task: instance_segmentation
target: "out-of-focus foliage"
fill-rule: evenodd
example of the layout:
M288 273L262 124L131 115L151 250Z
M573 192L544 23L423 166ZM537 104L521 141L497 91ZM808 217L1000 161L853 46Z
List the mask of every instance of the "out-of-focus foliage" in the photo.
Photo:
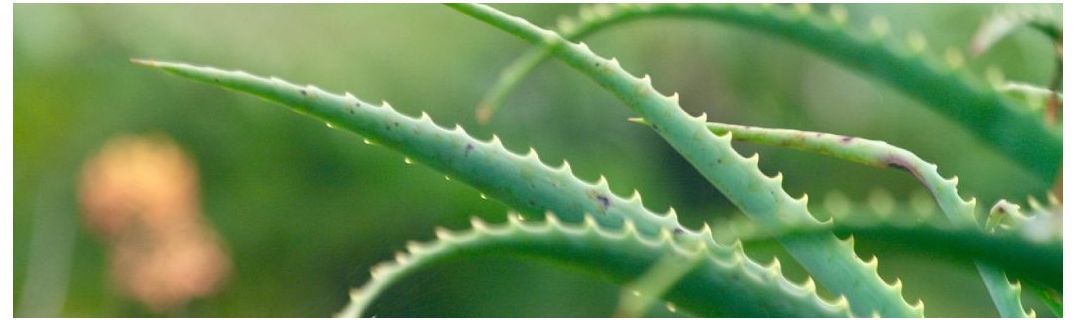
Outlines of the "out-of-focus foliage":
M128 57L148 57L234 67L320 85L334 92L348 91L372 101L383 97L399 110L413 115L425 110L441 124L460 123L479 138L496 132L515 152L534 146L546 160L569 159L576 173L589 181L604 173L619 195L638 188L652 210L675 206L684 223L692 228L732 212L732 206L651 130L622 121L630 116L615 98L562 64L545 62L504 103L509 106L483 127L473 120L474 106L501 68L527 48L525 44L447 8L431 5L16 5L14 17L15 96L14 289L16 316L144 316L154 314L109 284L107 246L83 227L77 191L82 165L112 137L133 133L167 134L194 159L200 175L202 210L232 257L232 273L217 293L165 314L172 316L327 316L345 305L348 288L368 280L367 267L387 258L408 239L430 240L434 226L466 228L468 215L499 222L508 209L421 165L405 165L397 154L258 100L188 82L162 81L159 75L127 64ZM960 128L898 92L787 43L744 30L702 22L655 20L630 24L592 37L588 42L597 51L616 52L623 66L653 75L659 91L680 91L681 103L692 115L703 111L726 122L842 133L887 141L938 164L943 176L960 175L962 192L986 200L1024 200L1027 195L1042 196L1052 183L1042 182L979 143ZM580 272L514 258L484 257L439 268L392 288L374 307L388 316L610 316L616 308L620 289ZM742 153L760 152L764 172L782 170L789 193L808 192L816 203L831 191L841 191L854 205L873 198L877 187L897 196L899 209L920 185L899 171L884 171L799 152L747 144L736 146ZM879 255L883 277L902 276L907 296L928 302L928 316L992 316L996 313L972 265L960 266L870 243L862 250ZM876 15L886 17L896 38L918 29L928 41L927 50L940 55L949 45L964 49L980 23L997 8L989 5L849 5L849 22L865 26ZM1054 45L1034 30L1018 30L980 57L965 62L978 72L996 65L1008 80L1047 86L1054 72ZM501 7L543 25L552 25L558 15L576 13L575 5L514 5ZM776 246L763 244L748 249L753 257L785 256ZM785 267L787 274L803 279L798 267Z

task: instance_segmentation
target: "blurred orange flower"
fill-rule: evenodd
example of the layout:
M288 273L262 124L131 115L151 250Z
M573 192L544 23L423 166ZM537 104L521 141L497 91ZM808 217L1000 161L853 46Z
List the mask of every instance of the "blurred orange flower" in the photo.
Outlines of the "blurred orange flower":
M98 154L86 162L83 168L80 192L80 198L85 210L84 219L88 227L102 238L109 247L112 280L123 293L143 303L153 311L162 312L180 308L193 298L206 296L217 290L231 268L229 257L221 247L219 239L203 217L198 196L198 176L195 166L179 147L163 135L147 136L124 136L111 139Z

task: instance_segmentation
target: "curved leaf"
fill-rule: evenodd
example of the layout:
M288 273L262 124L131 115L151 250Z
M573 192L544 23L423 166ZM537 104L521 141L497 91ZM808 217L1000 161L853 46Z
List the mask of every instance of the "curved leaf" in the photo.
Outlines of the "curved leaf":
M363 316L377 296L394 283L425 268L452 260L495 253L537 256L568 264L592 269L604 277L620 283L629 282L646 273L650 266L669 256L689 261L696 257L702 257L699 263L670 287L663 297L676 304L679 309L701 316L786 317L850 317L850 310L844 298L831 302L820 299L811 280L800 286L782 277L778 261L765 267L748 260L740 245L716 247L713 242L678 242L670 230L662 230L657 238L648 238L637 233L633 224L617 230L605 230L588 216L582 225L566 225L559 223L554 215L548 215L546 222L523 222L510 215L508 224L492 226L473 218L473 230L455 233L441 229L437 230L437 240L425 244L408 243L408 253L398 253L395 260L375 266L371 271L372 279L362 287L352 291L352 302L339 316Z
M873 20L873 29L847 25L848 17L844 10L837 9L828 17L779 6L688 4L642 4L613 6L603 5L588 10L577 21L563 20L560 31L566 39L576 41L602 30L640 19L671 17L726 23L772 35L802 46L836 62L879 79L934 108L940 113L968 129L980 139L1042 179L1046 183L1054 182L1061 166L1061 132L1050 127L1037 116L960 68L960 51L950 50L947 55L955 58L947 60L959 63L949 65L922 53L926 46L922 37L913 37L909 44L889 40L889 26L881 17ZM542 44L523 55L506 68L480 105L478 113L482 121L496 110L508 91L530 71L550 55L555 43Z
M668 143L683 156L712 184L731 200L733 204L757 221L767 226L779 226L787 224L824 225L812 217L806 208L807 198L793 199L781 187L781 176L767 177L757 168L758 157L745 158L732 149L730 136L714 136L705 126L706 116L690 117L680 108L677 94L666 96L659 93L652 86L649 76L639 78L622 69L616 59L606 59L592 52L586 45L569 43L554 32L542 29L521 18L512 16L483 5L449 4L455 9L499 28L536 45L550 45L557 57L586 75L617 96L633 110L643 116ZM846 295L850 300L855 314L867 316L877 313L883 316L923 316L922 303L911 305L902 298L899 288L882 281L873 265L860 259L853 250L833 236L795 236L781 240L782 245L825 287L833 292Z

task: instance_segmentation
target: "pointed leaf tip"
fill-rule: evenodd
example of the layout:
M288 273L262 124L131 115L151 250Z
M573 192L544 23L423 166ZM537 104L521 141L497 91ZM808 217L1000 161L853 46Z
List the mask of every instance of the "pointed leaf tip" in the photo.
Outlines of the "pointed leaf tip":
M134 64L152 67L157 67L157 63L155 60L149 59L129 58L129 62Z

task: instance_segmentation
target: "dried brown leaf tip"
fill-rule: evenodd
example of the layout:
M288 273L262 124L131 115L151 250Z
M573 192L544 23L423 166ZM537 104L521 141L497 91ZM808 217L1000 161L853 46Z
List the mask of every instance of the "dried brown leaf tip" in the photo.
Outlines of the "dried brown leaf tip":
M199 194L197 169L188 156L170 139L162 135L122 136L109 140L101 151L85 162L81 179L80 198L84 208L84 219L87 226L102 239L109 249L112 280L120 291L157 312L166 312L180 309L192 299L209 295L218 289L231 268L230 260L214 231L202 216Z

